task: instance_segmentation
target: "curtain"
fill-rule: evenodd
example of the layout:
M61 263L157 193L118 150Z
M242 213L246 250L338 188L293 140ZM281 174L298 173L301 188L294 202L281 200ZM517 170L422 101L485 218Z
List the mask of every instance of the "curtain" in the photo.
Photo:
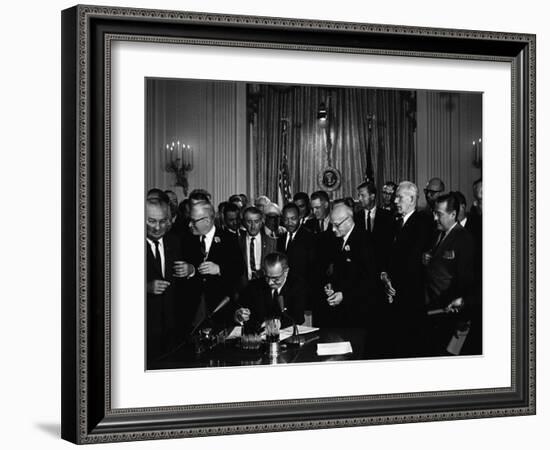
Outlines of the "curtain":
M248 86L249 119L253 129L251 146L255 159L255 195L266 195L273 200L277 199L279 171L283 160L283 152L287 154L292 194L303 190L310 194L320 188L317 179L319 173L330 164L342 173L341 187L331 193L332 198L356 196L356 187L366 178L368 160L367 149L370 149L372 175L379 190L386 181L415 180L415 116L416 110L415 95L414 91L348 88L333 88L305 86L269 85L254 84ZM317 116L321 102L327 106L328 118L328 127L323 127ZM286 120L286 149L284 144L282 120Z

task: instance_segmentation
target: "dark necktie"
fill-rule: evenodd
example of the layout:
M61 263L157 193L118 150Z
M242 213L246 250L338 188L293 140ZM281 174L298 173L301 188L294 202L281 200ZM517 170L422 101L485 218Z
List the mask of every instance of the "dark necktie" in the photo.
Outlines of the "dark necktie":
M343 251L344 247L344 237L340 237L339 239L338 237L338 243L340 252L341 251Z
M399 216L396 220L396 226L394 234L394 242L397 240L402 228L403 228L404 222L403 216Z
M158 240L154 239L153 242L155 246L154 265L158 273L164 278L162 270L162 265L160 251L159 244L160 244Z
M289 232L288 236L288 240L287 242L286 249L284 249L288 252L290 246L293 239L292 233Z
M435 244L432 250L432 253L435 253L438 248L443 240L445 236L445 232L440 232L436 243Z
M397 220L397 226L398 230L401 230L403 228L404 224L404 220L403 216L399 216Z
M367 219L367 230L370 234L371 230L371 210L368 210Z
M207 253L206 252L206 240L204 235L201 235L200 241L201 245L201 251L204 257L206 257Z
M251 275L253 279L256 271L255 250L255 246L254 241L255 241L255 237L251 237L250 239L249 250L249 258L251 274Z

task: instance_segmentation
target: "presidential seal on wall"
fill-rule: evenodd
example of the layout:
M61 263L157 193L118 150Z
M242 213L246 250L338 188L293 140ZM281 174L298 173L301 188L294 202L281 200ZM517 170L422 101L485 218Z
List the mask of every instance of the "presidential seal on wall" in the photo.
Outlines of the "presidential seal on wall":
M318 185L323 189L330 192L335 190L339 188L341 183L341 174L339 170L330 166L323 169L318 175Z

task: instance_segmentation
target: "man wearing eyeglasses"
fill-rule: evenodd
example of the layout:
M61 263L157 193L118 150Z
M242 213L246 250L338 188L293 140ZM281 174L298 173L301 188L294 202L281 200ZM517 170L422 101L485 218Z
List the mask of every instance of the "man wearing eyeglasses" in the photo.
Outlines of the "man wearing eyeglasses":
M192 326L194 327L213 311L225 296L231 297L235 295L244 266L237 240L225 231L217 228L214 223L215 215L213 206L209 203L200 202L191 206L189 227L192 232L183 240L183 253L185 265L185 274L193 283L194 300L189 306L189 313L192 318ZM216 317L219 326L223 326L222 322L228 318L222 310Z
M376 278L373 247L369 235L354 224L353 210L344 204L337 204L333 209L330 216L332 228L336 237L335 242L335 248L332 252L331 270L324 286L324 293L314 313L314 322L316 326L340 328L357 327L368 327L370 307L376 303Z
M445 185L443 181L438 177L434 177L429 180L424 189L424 193L427 205L433 212L435 208L435 203L438 197L444 194L445 189Z
M388 211L393 214L395 211L394 197L397 186L394 182L390 181L386 181L382 189L381 201L380 208L384 210Z
M262 323L266 320L275 318L280 320L283 328L294 324L298 325L304 323L304 309L306 297L306 288L305 281L296 274L289 268L287 256L279 252L273 252L265 256L263 267L263 276L250 282L240 298L241 307L235 311L234 316L235 322L247 325L256 331L260 328Z
M430 224L430 240L437 234L437 230L435 222L433 218L434 216L436 200L440 197L445 194L445 184L439 177L432 177L426 184L424 191L424 195L426 203L426 207L419 209L419 213L423 216L424 220Z

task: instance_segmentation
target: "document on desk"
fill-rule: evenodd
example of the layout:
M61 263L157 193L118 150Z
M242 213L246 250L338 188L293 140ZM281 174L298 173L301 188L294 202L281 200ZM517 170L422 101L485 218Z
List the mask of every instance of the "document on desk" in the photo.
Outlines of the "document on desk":
M319 330L319 328L300 325L297 326L298 331L298 335L302 335L314 332ZM280 340L283 340L293 335L293 328L294 327L290 326L280 330Z
M230 340L238 338L240 338L242 334L242 326L234 326L228 334L226 338L226 340Z
M242 333L242 326L235 326L228 334L225 340L230 340L240 338ZM298 334L301 335L311 333L319 330L319 328L300 325L298 325ZM280 340L283 340L293 335L293 327L291 326L280 330ZM261 334L264 339L265 337L265 330L262 330Z
M341 355L351 353L353 353L352 347L350 342L346 341L345 342L327 343L317 343L317 355L321 356L336 355Z

